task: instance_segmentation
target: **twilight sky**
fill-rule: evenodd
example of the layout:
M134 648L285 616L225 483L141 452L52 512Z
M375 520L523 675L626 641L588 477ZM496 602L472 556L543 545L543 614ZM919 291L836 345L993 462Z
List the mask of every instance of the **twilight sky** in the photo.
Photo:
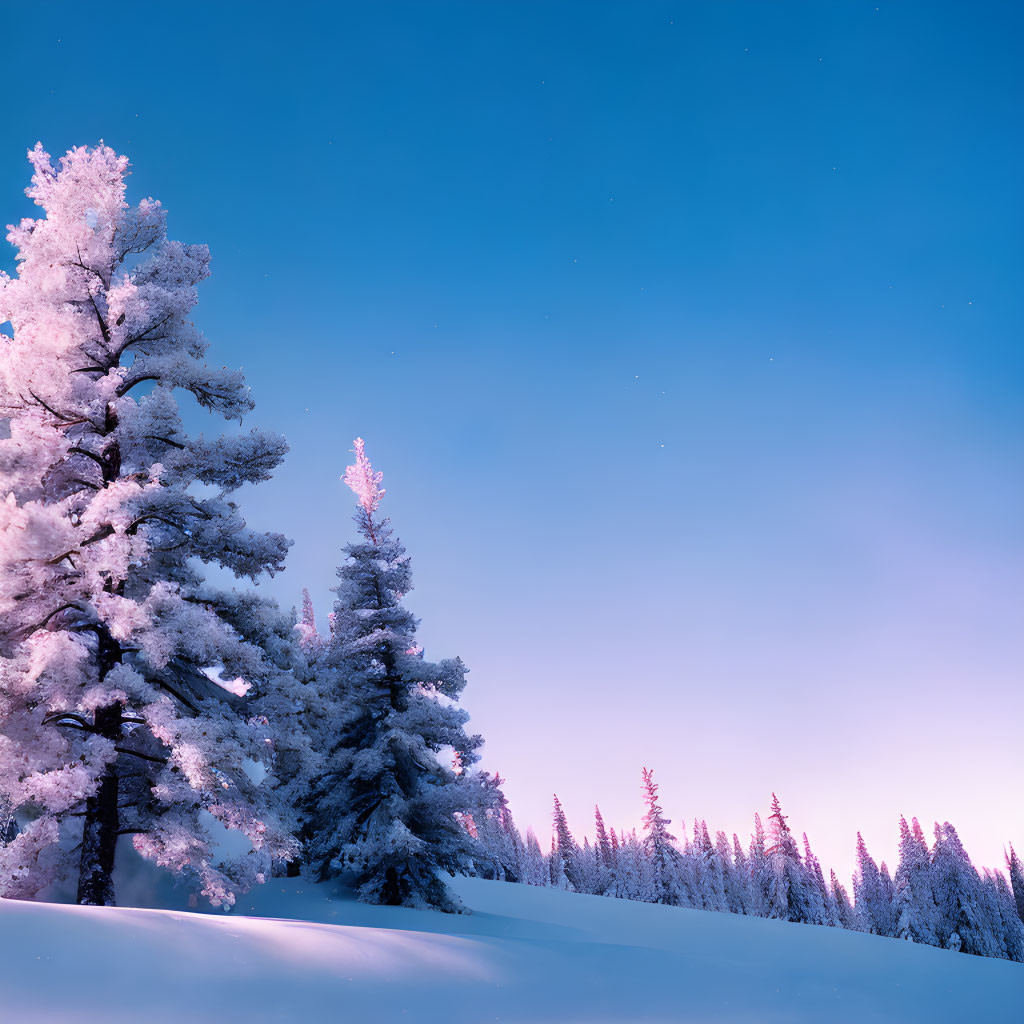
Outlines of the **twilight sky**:
M101 138L133 159L132 200L153 194L168 207L171 237L210 244L215 261L196 313L217 362L243 366L259 403L251 422L285 433L293 449L282 473L242 497L250 522L295 537L288 572L265 586L289 606L307 584L324 617L353 499L339 479L357 433L385 478L387 511L413 557L417 589L411 596L429 658L460 654L472 670L464 702L487 741L484 765L502 770L517 819L548 841L552 791L558 791L575 828L590 833L595 800L609 821L630 828L640 821L640 766L654 767L668 815L747 835L773 790L826 864L849 874L858 828L876 857L894 865L899 813L954 821L976 863L999 865L1007 838L1024 848L1024 473L1021 10L1005 3L520 3L135 4L111 18L82 3L4 4L4 102L0 110L0 224L29 214L25 150L39 138L53 154Z

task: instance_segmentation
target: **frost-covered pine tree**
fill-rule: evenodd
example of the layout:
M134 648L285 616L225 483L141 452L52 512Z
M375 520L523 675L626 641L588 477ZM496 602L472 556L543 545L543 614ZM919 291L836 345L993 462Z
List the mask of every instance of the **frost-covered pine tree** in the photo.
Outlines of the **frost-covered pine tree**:
M280 569L288 544L282 536L249 531L231 495L240 485L267 480L287 449L282 439L257 430L231 437L188 436L183 429L174 392L190 393L201 406L232 421L254 407L241 373L205 363L206 342L191 321L197 286L210 272L207 248L168 240L163 208L150 198L131 207L124 197L128 160L103 146L71 149L56 169L40 144L29 155L34 171L28 194L45 214L9 228L19 265L16 279L0 275L0 321L10 320L14 337L0 341L0 567L0 796L15 810L20 832L0 853L0 892L30 898L61 878L76 884L79 903L111 905L119 837L131 835L136 850L158 864L193 879L213 903L231 903L235 892L263 875L268 859L290 855L292 847L245 768L272 758L267 732L232 694L274 674L261 651L230 623L241 599L205 589L197 564L218 565L251 580ZM257 855L233 866L218 863L209 818L245 834Z
M1016 908L1021 921L1024 922L1024 866L1011 844L1006 858L1012 892Z
M725 887L724 867L710 838L710 834L705 821L694 822L694 840L688 857L693 873L694 905L709 911L724 911L728 909Z
M1000 930L1007 958L1019 962L1024 961L1024 924L1020 920L1011 889L1005 877L998 872L988 874L988 881L994 890L991 895L994 904L998 912Z
M299 638L300 645L306 653L309 661L314 662L327 650L327 639L318 631L312 599L307 588L303 588L303 601L301 615L295 629Z
M754 914L753 905L752 880L749 857L744 850L737 834L733 833L733 876L737 892L737 900L743 909L736 911L747 915Z
M1024 933L1005 880L1002 876L984 868L979 883L979 903L983 928L989 944L988 955L1018 961L1024 956Z
M846 889L839 881L833 869L830 874L830 878L832 894L840 927L848 930L857 931L864 931L864 926L855 908L851 903Z
M381 473L374 472L360 438L354 442L355 461L343 477L358 499L354 518L362 540L346 547L347 560L338 570L333 639L325 659L328 673L325 688L335 691L339 717L324 742L328 752L322 772L313 789L307 856L318 878L341 877L351 880L363 902L460 910L459 902L440 878L441 871L453 874L467 866L478 849L456 816L476 813L480 790L469 769L476 760L481 739L464 732L468 715L455 704L465 687L466 668L458 658L429 663L416 643L417 621L401 602L413 586L409 558L387 521L376 516L383 494ZM456 773L440 754L453 750L461 769Z
M737 864L734 860L733 849L725 832L720 830L716 834L715 846L718 859L722 866L725 897L725 909L732 913L744 915L749 913L749 901L745 875L746 871L746 859L740 847L741 863Z
M565 877L571 887L577 891L584 891L580 868L577 862L580 854L579 848L569 828L565 814L557 795L554 795L553 808L554 850L557 850L558 858Z
M749 864L751 891L751 911L754 916L769 917L769 895L770 873L766 852L767 842L763 824L758 812L754 814L754 831L751 836L749 851Z
M649 861L654 898L653 902L676 905L681 902L679 872L680 854L675 845L675 837L667 830L671 820L666 818L658 801L658 784L653 781L653 770L642 768L644 798L646 810L643 820L644 831L643 849Z
M611 844L599 807L595 804L595 818L596 842L603 865L608 869L612 869L612 849Z
M858 912L866 927L871 933L886 936L895 935L890 889L883 882L880 870L868 851L861 835L858 831L856 848L857 868L853 881L854 896Z
M536 886L547 886L549 882L544 856L537 837L532 828L528 828L526 833L524 857L524 876L523 881L528 884Z
M478 840L485 854L483 876L511 882L523 881L525 852L522 839L514 821L501 785L504 780L497 773L493 776L485 772L480 772L476 774L479 789L479 808L474 816Z
M948 822L935 824L935 842L932 852L932 888L937 910L936 931L939 946L977 955L998 955L993 949L992 937L987 933L981 907L980 879L960 841L956 829Z
M765 855L767 883L766 888L767 916L797 922L821 923L813 917L813 908L795 839L788 826L786 816L782 814L778 799L773 792L771 814L768 821Z
M835 908L818 859L811 848L806 831L803 835L804 859L803 863L805 882L811 908L810 918L813 922L834 926L838 924Z
M894 881L893 912L896 936L903 939L931 945L938 944L936 933L936 908L931 883L931 868L929 852L916 819L914 832L908 825L904 816L900 817L900 827L899 862Z

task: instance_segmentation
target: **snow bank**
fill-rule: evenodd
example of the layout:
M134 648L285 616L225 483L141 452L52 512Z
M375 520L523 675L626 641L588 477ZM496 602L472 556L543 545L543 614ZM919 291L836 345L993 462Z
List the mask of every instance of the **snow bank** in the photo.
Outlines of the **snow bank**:
M0 900L0 1019L41 1024L106 1022L339 1022L444 1021L567 1022L652 1024L671 1021L788 1022L1016 1020L1024 1006L1024 967L856 933L671 908L474 879L457 879L454 885L474 914L463 916L359 905L330 887L279 879L249 895L231 915L165 910L94 908Z

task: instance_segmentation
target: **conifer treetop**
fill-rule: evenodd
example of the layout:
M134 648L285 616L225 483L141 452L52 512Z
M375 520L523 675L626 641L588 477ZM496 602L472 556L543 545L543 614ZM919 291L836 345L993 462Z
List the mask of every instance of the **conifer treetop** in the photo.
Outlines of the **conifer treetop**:
M366 457L363 438L356 438L353 443L353 452L356 456L355 464L346 468L343 478L346 485L356 494L359 504L369 516L378 509L380 502L386 491L380 486L383 476L383 472L374 472L370 460Z

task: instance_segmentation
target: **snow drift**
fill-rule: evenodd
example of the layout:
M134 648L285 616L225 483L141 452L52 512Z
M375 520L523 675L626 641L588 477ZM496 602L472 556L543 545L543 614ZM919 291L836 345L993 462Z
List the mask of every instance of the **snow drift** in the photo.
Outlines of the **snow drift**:
M0 900L0 980L4 1020L40 1022L144 1022L399 1021L609 1022L731 1021L898 1022L1016 1019L1024 1005L1024 967L847 931L574 894L556 890L460 877L453 885L473 913L462 916L359 904L330 886L316 886L296 879L276 880L243 898L232 915L165 910L86 907Z

